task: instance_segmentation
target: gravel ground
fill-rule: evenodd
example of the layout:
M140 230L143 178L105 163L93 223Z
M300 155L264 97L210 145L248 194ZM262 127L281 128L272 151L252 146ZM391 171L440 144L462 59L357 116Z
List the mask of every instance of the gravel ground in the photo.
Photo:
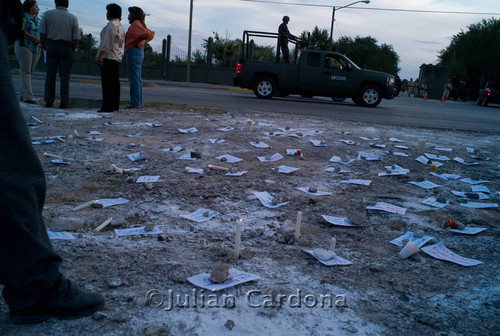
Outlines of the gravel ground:
M498 207L479 209L463 206L474 202L499 204L500 135L334 121L330 119L266 114L234 115L218 109L163 106L106 114L79 109L61 110L22 105L27 121L38 124L30 128L34 141L45 141L46 137L65 136L49 144L35 145L46 172L48 187L44 214L47 226L55 230L66 229L61 224L65 217L76 217L68 228L76 239L51 241L64 260L61 271L83 288L100 292L107 298L105 309L91 317L68 321L50 320L41 324L26 326L13 325L8 320L8 306L0 300L0 335L416 335L498 335L500 299L498 238L500 233L500 215ZM434 258L423 252L404 260L398 254L401 248L389 242L409 231L434 237L426 246L440 242L458 255L481 261L479 265L467 267ZM249 282L214 293L194 286L185 279L200 273L210 273L214 265L221 263L260 276L259 280ZM345 266L324 266L304 249L328 248L332 237L336 237L336 254L353 263ZM444 179L431 175L432 168L415 160L424 153L447 156L435 173L460 174L460 179ZM441 227L450 216L469 227L487 228L476 236L454 233ZM87 201L123 197L129 203L102 208L91 207L73 212L72 208ZM239 218L243 219L241 256L237 261L233 259L235 223ZM114 229L153 227L162 233L118 237ZM472 184L464 182L463 178L487 181L480 184L489 190L484 200L471 199ZM214 218L200 223L182 217L202 208L219 212ZM264 207L253 192L268 192L276 201L289 203L277 208ZM321 215L345 218L365 226L349 227L327 224ZM379 201L406 209L405 214L366 209ZM207 169L208 163L248 172L241 176L225 176L225 172ZM166 299L161 307L155 307L145 296L152 289L157 289ZM396 164L409 170L406 175L377 176ZM430 196L449 201L445 207L439 208L421 203ZM298 210L303 213L301 236L295 241L294 230ZM175 303L169 308L169 292L185 303L185 295L191 300L187 308ZM280 153L284 158L275 162L261 162L256 158ZM336 304L313 304L321 295L334 297ZM408 182L431 181L439 186L428 190ZM303 187L331 193L325 196L311 195L297 189ZM140 176L160 176L156 183L135 183ZM70 164L54 164L44 153L57 155ZM282 165L301 169L290 174L278 173L277 168ZM216 158L228 154L243 160L236 163L225 162ZM147 154L147 160L131 161L127 156L139 152ZM201 157L192 161L178 158L196 151ZM113 221L98 233L94 229L111 216ZM287 149L300 149L304 156L287 155ZM455 156L479 165L470 166L454 161ZM417 146L418 139L426 139L425 149L419 153ZM122 169L137 168L141 170L120 174L112 165ZM329 161L334 155L352 163L344 164ZM187 173L186 166L204 170L203 174ZM369 185L345 183L352 179L370 181ZM249 143L263 141L270 148L256 148ZM195 127L199 132L183 134L178 130ZM316 147L310 140L321 140L326 146ZM247 118L253 119L252 132L247 129ZM456 196L451 191L467 192L468 197ZM177 146L184 148L179 152L164 151ZM223 297L235 298L234 304L227 304ZM209 139L223 139L224 143L211 143ZM369 155L377 156L379 160L366 160ZM467 147L476 150L475 154L468 153Z

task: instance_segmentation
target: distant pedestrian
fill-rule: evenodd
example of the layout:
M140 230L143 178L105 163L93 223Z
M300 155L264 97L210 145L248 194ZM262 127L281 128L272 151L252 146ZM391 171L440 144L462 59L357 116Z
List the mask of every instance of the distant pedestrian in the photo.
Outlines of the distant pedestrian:
M412 78L410 78L410 80L408 84L408 97L411 98L413 93L415 83L414 82Z
M425 94L427 90L427 85L425 80L424 78L420 84L420 96L421 98L425 98Z
M284 60L286 63L290 63L289 58L288 40L291 38L296 39L297 39L297 37L291 34L287 26L288 22L291 21L289 17L285 15L282 19L283 22L280 25L278 29L279 37L279 42L280 46L283 56Z
M443 89L442 101L446 101L448 98L453 88L453 86L451 80L452 79L448 79L446 83L444 84Z
M108 23L103 29L100 34L100 43L97 58L97 62L101 69L101 76L102 94L103 100L101 108L97 112L111 112L119 110L120 96L120 89L119 68L122 61L122 50L125 38L125 32L121 24L122 8L118 5L113 3L106 6Z
M148 29L145 23L145 15L142 9L134 6L128 8L129 13L128 18L130 25L125 38L125 54L127 66L130 88L130 104L127 108L141 108L143 103L142 98L142 65L144 58L144 51L145 43L150 41L154 38L155 32Z
M33 0L25 0L23 4L23 34L15 43L15 55L19 62L20 82L20 100L30 104L36 104L33 95L31 81L31 77L40 57L41 52L40 39L40 23L38 18L39 8L37 2Z
M68 12L69 0L55 0L56 9L45 12L40 27L41 45L43 50L46 50L46 74L44 95L45 103L45 107L52 107L55 99L56 79L56 75L59 70L60 82L60 103L59 108L70 108L69 86L71 71L74 55L80 35L78 21L76 16Z

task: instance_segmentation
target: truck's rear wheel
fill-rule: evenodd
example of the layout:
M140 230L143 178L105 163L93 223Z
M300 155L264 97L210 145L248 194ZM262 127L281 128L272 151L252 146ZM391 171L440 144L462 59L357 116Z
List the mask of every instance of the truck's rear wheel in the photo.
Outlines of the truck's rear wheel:
M273 79L268 77L259 77L254 83L253 89L254 93L257 97L257 98L268 99L272 97L276 92L276 85Z
M368 85L364 87L363 87L360 92L357 99L358 101L357 103L363 106L370 107L374 107L378 106L382 99L381 91L379 87L375 85Z

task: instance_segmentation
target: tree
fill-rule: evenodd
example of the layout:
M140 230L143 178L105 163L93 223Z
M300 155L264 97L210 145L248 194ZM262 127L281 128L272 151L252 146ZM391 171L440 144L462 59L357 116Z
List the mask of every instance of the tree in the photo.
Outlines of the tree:
M82 60L87 60L89 56L88 55L90 48L90 60L95 60L96 59L98 47L99 45L96 39L90 33L85 35L81 27L80 29L80 39L78 42L77 49L75 53L75 59Z
M464 78L470 85L472 94L476 95L481 80L485 81L495 73L500 73L500 64L499 60L500 52L500 19L491 18L469 26L467 32L462 31L452 37L452 39L448 47L440 51L438 56L439 64L448 66L450 70L450 74Z
M153 66L153 67L162 65L162 54L160 53L155 52L148 42L145 44L144 53L144 58L143 65L148 66Z
M213 55L216 60L218 65L222 67L234 67L239 56L238 52L241 47L241 40L230 40L228 35L223 39L217 32L213 32L214 35L213 40ZM205 39L203 45L204 49L208 51L208 39Z
M398 66L400 60L398 54L394 51L392 46L387 44L377 45L377 40L372 37L360 37L358 36L354 39L347 37L343 37L333 44L333 49L345 55L362 68L367 68L392 74L397 74L400 69Z
M310 43L308 47L307 46L308 49L319 50L329 50L329 34L327 30L325 29L320 29L316 25L310 36ZM308 31L307 31L303 31L300 36L300 39L306 41L309 33Z

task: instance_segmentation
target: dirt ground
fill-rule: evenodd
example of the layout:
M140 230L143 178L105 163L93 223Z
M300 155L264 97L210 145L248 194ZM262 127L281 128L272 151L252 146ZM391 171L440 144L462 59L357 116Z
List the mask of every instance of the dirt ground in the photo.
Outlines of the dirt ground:
M22 105L27 121L38 125L29 127L34 141L44 141L46 137L63 136L62 140L35 146L46 172L48 187L44 215L49 228L63 217L77 217L85 223L71 232L76 239L51 241L64 260L61 271L83 288L100 292L106 297L105 309L91 317L68 321L53 320L33 326L12 325L8 320L8 306L0 300L0 335L392 335L497 335L500 318L500 284L498 239L500 234L500 215L498 207L475 209L462 205L474 202L499 204L500 134L489 134L391 126L276 114L237 115L220 110L185 106L151 106L141 110L124 110L110 115L79 109L62 110ZM421 251L417 256L404 260L397 255L401 248L389 242L409 231L421 231L433 238L426 246L440 242L458 255L482 261L479 265L467 267L434 258ZM201 273L210 273L214 265L220 263L257 275L260 279L217 292L204 291L188 282L186 278ZM184 297L191 294L220 299L225 295L236 297L236 304L230 307L175 306L170 310L155 307L145 296L153 288L167 297L169 290ZM418 139L426 139L425 153L450 157L435 172L460 175L460 179L445 180L432 175L431 167L414 160L421 155L417 148ZM346 266L325 266L303 250L328 247L335 235L337 254L353 263ZM454 233L442 228L442 224L449 216L469 226L485 227L485 231L475 235ZM480 184L489 189L488 199L478 200L454 195L452 191L471 192L471 185L461 178L487 181ZM254 301L301 294L301 308L286 302L251 307L245 299L254 290ZM129 203L102 208L88 208L72 212L73 207L89 201L107 198L125 198ZM115 230L152 225L162 231L158 234L117 237ZM243 219L241 257L236 261L232 259L235 225L238 218ZM330 294L343 302L333 307L307 304L305 294L316 297ZM218 215L200 224L182 217L201 208L217 211ZM356 219L367 226L345 227L326 223L320 215ZM264 207L255 195L256 191L267 191L276 201L289 203L277 208ZM366 208L379 202L384 202L406 209L405 215ZM206 168L209 163L248 172L237 177ZM394 164L410 170L406 175L377 176ZM430 196L450 201L444 208L437 208L421 203ZM301 236L298 241L293 238L297 211L303 212ZM328 196L316 196L299 191L300 186L330 192ZM430 180L440 187L424 189L407 182ZM260 162L257 157L280 153L284 158L275 162ZM135 183L140 176L160 176L157 183ZM290 174L278 173L275 168L282 165L301 169ZM126 156L138 152L149 155L147 160L132 161ZM235 164L215 158L227 154L243 159ZM54 164L44 153L57 155L70 164ZM347 165L328 161L334 156L355 160ZM466 148L472 148L490 161L471 158ZM93 229L110 217L115 219L99 233ZM137 171L121 174L110 166L114 164L118 168L141 168ZM342 182L350 179L370 180L369 186ZM287 155L287 149L301 149L304 158ZM192 161L178 158L198 151L201 157ZM203 169L203 174L187 173L186 166ZM454 161L455 156L479 165L470 166ZM250 142L268 143L269 148L255 148ZM195 127L199 132L183 134L178 130ZM361 153L376 155L380 160L366 160ZM327 146L315 147L310 139L322 141ZM177 146L184 148L179 152L162 151ZM247 129L248 117L254 121L252 132ZM223 143L211 143L208 139L224 139ZM235 128L226 132L217 130L226 127ZM453 149L444 152L434 147ZM380 149L369 144L386 145Z

